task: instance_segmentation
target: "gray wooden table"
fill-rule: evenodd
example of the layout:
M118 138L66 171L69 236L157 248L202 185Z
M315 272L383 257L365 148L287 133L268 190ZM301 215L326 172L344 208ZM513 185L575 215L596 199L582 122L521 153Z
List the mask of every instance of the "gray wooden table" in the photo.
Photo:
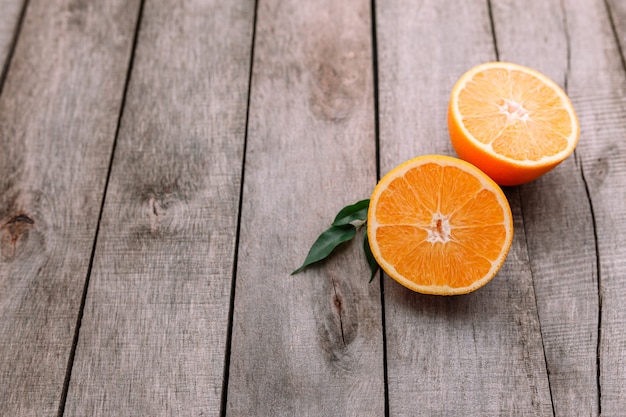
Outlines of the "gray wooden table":
M497 416L501 415L626 416L626 0L341 0L185 0L0 0L0 416ZM524 186L505 188L515 219L515 242L502 270L490 284L471 295L445 298L415 294L381 274L372 283L359 245L346 245L327 263L290 277L315 239L342 206L369 196L379 176L417 154L454 154L447 137L446 110L452 84L470 66L492 60L514 61L543 71L567 90L581 119L581 139L575 154L546 176Z

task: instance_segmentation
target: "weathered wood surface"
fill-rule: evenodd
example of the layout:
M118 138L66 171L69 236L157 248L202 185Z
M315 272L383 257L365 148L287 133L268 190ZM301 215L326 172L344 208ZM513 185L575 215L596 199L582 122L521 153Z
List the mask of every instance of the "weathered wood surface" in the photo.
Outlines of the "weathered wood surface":
M496 0L348 1L243 0L227 2L0 0L0 87L0 416L286 415L557 415L621 416L626 399L626 255L626 142L626 2L619 0ZM454 154L447 135L446 112L451 85L470 66L497 58L536 67L567 89L583 127L577 152L552 172L530 184L506 189L515 217L515 241L502 271L489 285L468 296L441 298L413 294L384 275L368 284L369 272L358 241L344 246L330 261L291 277L312 243L341 207L369 196L378 175L420 153Z
M337 258L323 267L313 267L295 276L288 276L303 260L311 244L330 223L340 208L368 196L376 181L374 113L370 5L364 0L307 2L291 1L264 1L259 3L253 70L238 266L237 270L230 369L226 414L234 416L314 415L318 416L379 416L384 414L384 370L379 283L368 284L369 273L359 244L348 245Z
M194 416L219 414L224 376L228 324L245 131L250 50L252 43L254 1L175 2L154 0L144 4L126 100L108 188L82 325L68 394L65 416Z
M30 1L0 101L0 416L29 416L56 415L62 401L67 368L70 363L74 334L90 259L122 99L136 16L137 2L121 1L96 2L85 7L70 1Z
M0 91L2 91L2 84L6 75L8 59L18 36L20 18L24 3L24 0L0 0L0 10L2 11L0 14Z
M626 77L623 54L619 47L618 39L624 40L624 5L617 6L617 2L604 3L590 0L568 0L565 8L571 46L570 69L568 76L568 89L581 121L581 140L578 153L581 169L589 191L597 239L599 306L598 362L597 381L600 391L599 412L604 416L620 416L625 414L626 394L626 302L626 213L626 125Z

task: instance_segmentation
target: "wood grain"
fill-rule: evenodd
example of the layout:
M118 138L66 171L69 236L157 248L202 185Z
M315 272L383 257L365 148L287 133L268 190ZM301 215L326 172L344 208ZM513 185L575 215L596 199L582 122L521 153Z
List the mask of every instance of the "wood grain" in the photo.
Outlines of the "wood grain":
M599 267L598 271L600 306L598 357L599 367L597 378L600 399L599 410L603 416L619 416L624 414L624 387L626 383L626 335L623 330L626 319L626 259L623 254L626 242L626 144L623 139L626 135L626 75L617 39L623 39L623 22L617 23L619 19L624 19L623 6L611 8L618 33L614 32L606 2L589 0L568 0L564 2L571 48L571 63L568 78L568 90L579 116L581 125L581 138L578 148L579 163L589 191L595 222Z
M259 3L242 213L240 245L237 271L227 416L349 416L384 416L384 379L380 295L378 282L368 284L369 272L362 250L361 235L327 262L294 276L288 275L303 261L310 246L342 207L369 196L375 183L376 173L370 12L369 2L364 0L304 2L291 1L263 1Z
M59 407L84 285L87 274L123 92L138 2L112 1L86 4L73 1L30 1L25 19L0 100L0 278L0 416L29 416L56 415Z
M520 188L524 227L535 288L555 416L598 415L597 365L598 315L598 290L596 256L592 213L580 167L574 155L548 174ZM499 0L491 3L500 60L514 62L537 69L550 77L563 87L567 88L570 68L570 28L561 2L536 2L532 8L515 1Z
M2 11L0 14L0 83L2 82L8 62L7 61L12 46L17 38L17 31L21 12L24 4L24 0L0 0L0 10ZM2 91L2 87L0 84L0 91Z
M66 407L64 416L178 416L219 415L224 371L242 165L254 11L254 1L221 2L153 0L144 5L131 77L110 179Z
M409 291L387 278L384 282L389 402L389 414L393 416L432 415L553 415L524 228L518 188L507 188L506 192L514 215L515 237L510 253L500 272L491 283L470 295L454 297L423 296ZM446 117L449 95L453 85L462 73L474 65L496 59L487 1L458 2L433 0L411 5L400 1L387 2L377 12L380 101L380 153L382 174L407 159L422 154L454 154L449 141Z

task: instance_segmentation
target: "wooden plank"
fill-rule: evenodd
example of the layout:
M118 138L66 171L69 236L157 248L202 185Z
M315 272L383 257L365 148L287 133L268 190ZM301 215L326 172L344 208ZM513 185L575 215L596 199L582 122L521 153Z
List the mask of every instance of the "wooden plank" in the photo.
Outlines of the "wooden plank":
M370 16L369 0L303 2L289 1L263 1L259 3L243 201L227 406L227 415L291 416L302 415L346 416L380 416L384 414L384 375L379 282L368 283L369 273L362 251L362 241L347 245L327 263L313 267L296 276L288 276L301 263L314 240L328 226L339 209L360 199L369 197L375 182L375 139Z
M221 2L153 0L145 3L121 128L112 169L83 320L64 416L93 416L216 415L220 412L242 167L254 10L254 1Z
M580 167L576 162L576 156L572 156L548 174L520 188L525 233L533 275L554 410L556 416L598 415L597 364L598 305L598 290L596 256L592 214ZM569 57L569 29L562 2L534 2L532 6L509 0L492 1L492 11L500 60L528 65L544 73L567 89L570 66Z
M16 38L16 33L19 23L20 17L24 3L24 0L0 0L0 9L3 13L0 13L0 83L2 82L5 71L8 56ZM2 87L0 84L0 92Z
M34 1L30 2L0 101L0 265L0 408L0 416L29 416L56 415L60 402L99 214L122 98L131 48L138 3L119 0L76 4L72 1Z
M393 416L432 415L553 415L522 216L518 188L507 188L506 192L514 215L515 237L510 253L498 276L484 288L466 296L438 297L415 294L386 277L384 282L389 402L389 414ZM454 154L449 141L446 117L450 91L460 75L472 66L496 58L487 1L462 2L433 0L410 5L401 1L388 1L377 10L380 104L380 146L381 170L383 174L403 161L420 154Z
M568 78L568 90L579 116L581 125L581 140L578 147L581 169L588 187L595 220L599 266L600 321L598 352L599 368L597 379L600 396L600 411L603 416L624 416L624 388L626 384L626 335L623 330L626 319L626 260L623 249L626 245L626 146L623 139L626 135L626 76L622 55L617 43L605 2L597 0L566 0L565 7L571 51L571 63ZM617 38L623 39L624 8L614 2L611 9L618 33Z

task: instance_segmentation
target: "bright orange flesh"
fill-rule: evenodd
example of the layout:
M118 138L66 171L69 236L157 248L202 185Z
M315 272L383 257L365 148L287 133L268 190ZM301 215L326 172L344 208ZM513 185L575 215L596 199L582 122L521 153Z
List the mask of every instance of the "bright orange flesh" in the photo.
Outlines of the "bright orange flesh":
M510 63L494 62L476 66L463 75L453 88L448 111L448 122L451 141L458 155L481 169L500 185L516 185L530 181L552 169L573 152L579 138L579 125L573 106L565 93L559 86L542 74L529 68Z
M391 171L379 182L372 195L368 215L368 236L373 255L386 273L404 286L421 293L443 295L464 294L483 286L493 278L501 266L511 245L513 230L511 211L505 196L497 184L471 164L452 157L432 155L419 157L406 162Z

